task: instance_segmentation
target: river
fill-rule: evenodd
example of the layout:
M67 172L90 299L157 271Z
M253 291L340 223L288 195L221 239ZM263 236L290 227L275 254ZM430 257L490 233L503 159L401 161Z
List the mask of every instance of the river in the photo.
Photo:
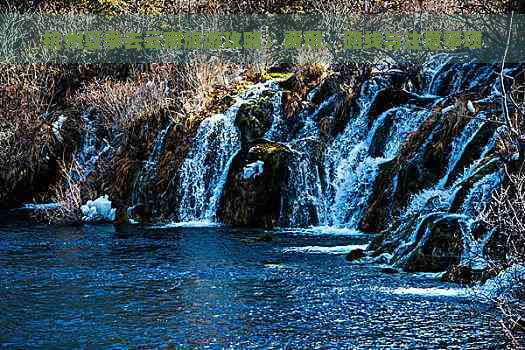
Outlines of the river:
M457 285L442 283L431 275L402 273L386 274L378 264L349 264L343 255L354 246L366 244L370 238L356 233L346 234L303 230L270 232L219 227L172 227L106 226L54 227L1 218L0 223L0 348L91 349L214 348L426 348L498 349L504 345L504 340L489 306L475 302Z

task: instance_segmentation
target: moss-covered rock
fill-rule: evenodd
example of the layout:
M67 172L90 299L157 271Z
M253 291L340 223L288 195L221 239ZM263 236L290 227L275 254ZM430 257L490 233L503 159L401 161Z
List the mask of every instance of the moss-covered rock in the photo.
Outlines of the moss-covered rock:
M394 107L402 105L414 105L420 107L428 107L435 101L434 97L421 96L402 89L389 87L379 91L370 108L368 116L369 118L369 126L372 124L376 117L377 117L386 111Z
M256 140L260 139L272 124L272 120L273 106L270 100L270 96L273 92L270 91L259 98L241 105L237 113L235 121L235 125L239 131L240 135L241 145L243 149L253 144Z
M262 140L259 140L248 148L241 149L232 162L218 210L218 217L221 222L229 225L271 228L278 224L281 209L282 197L285 191L288 175L288 162L291 152L287 147L279 143Z

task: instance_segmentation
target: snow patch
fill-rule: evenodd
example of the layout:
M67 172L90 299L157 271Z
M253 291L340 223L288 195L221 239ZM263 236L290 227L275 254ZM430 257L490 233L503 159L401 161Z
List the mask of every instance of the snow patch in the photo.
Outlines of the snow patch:
M116 216L116 209L110 207L112 204L107 195L103 195L105 196L100 197L93 201L89 200L86 204L81 206L81 211L83 215L83 220L86 222L96 222L107 221L111 222L115 220Z
M257 161L249 164L244 167L243 172L243 178L244 180L253 178L263 173L264 169L264 162L259 160Z
M34 210L51 210L60 208L60 204L58 203L25 203L21 208L21 209Z

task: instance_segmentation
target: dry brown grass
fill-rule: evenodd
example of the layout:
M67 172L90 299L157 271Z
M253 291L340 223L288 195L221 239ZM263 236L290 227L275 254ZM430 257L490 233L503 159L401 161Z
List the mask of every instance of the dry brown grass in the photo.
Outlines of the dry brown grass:
M507 254L505 260L499 262L500 268L510 266L516 264L525 264L525 169L520 169L515 173L509 173L507 170L507 182L498 190L493 194L491 202L484 209L480 214L480 219L490 227L495 229L503 234L505 238L504 242Z
M44 159L54 151L57 141L52 130L51 120L56 116L54 108L56 103L55 94L57 86L57 77L55 67L48 65L15 65L1 64L0 69L0 104L2 108L0 115L0 127L2 131L0 135L0 186L0 200L17 188L21 188L37 180L39 169L44 166Z
M493 254L490 264L491 274L495 275L513 265L525 265L525 170L522 166L517 172L511 173L506 169L507 181L500 189L494 192L491 202L480 210L479 219L487 225L489 229L495 229L499 236L499 246L494 249L504 254ZM520 347L518 333L522 337L525 330L525 289L522 294L516 297L521 298L521 302L510 302L506 297L498 298L494 300L504 317L500 322L506 335L516 348ZM523 285L524 281L517 275L515 285Z
M19 0L14 0L9 3L11 11L57 13L99 13L108 14L131 13L156 14L164 13L191 14L205 13L210 14L264 14L268 13L281 14L324 13L353 14L358 13L488 13L499 13L510 10L510 0L503 0L487 1L481 0L445 0L441 1L429 0L411 0L407 1L399 0L368 0L364 1L352 0L348 1L342 0L250 0L236 1L214 0L162 0L158 1L146 0L79 0L75 1L63 0L38 0L30 2Z
M82 170L75 161L68 164L62 161L59 166L60 172L60 180L52 187L53 199L59 206L57 209L49 210L45 213L48 221L53 223L66 224L75 224L81 222L82 216L80 209L82 202L82 198L81 193L82 183L72 177L74 173L82 174Z

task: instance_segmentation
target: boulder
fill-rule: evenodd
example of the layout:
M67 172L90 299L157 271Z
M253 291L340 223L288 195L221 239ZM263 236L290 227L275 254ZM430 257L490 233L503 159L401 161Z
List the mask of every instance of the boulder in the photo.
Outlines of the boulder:
M386 274L395 274L399 272L398 269L391 267L384 267L380 269L380 272Z
M285 193L288 176L288 164L291 154L289 148L282 144L261 139L254 143L246 143L234 158L229 170L222 198L219 205L218 216L219 220L226 224L235 226L271 228L278 225L283 197Z
M437 213L429 215L422 219L417 228L416 235L411 248L407 250L403 257L395 264L402 267L405 271L414 272L441 272L446 270L459 262L462 246L462 231L463 217L459 215L448 214L444 213Z
M126 212L128 221L132 223L144 223L149 221L149 214L146 209L145 205L141 203L139 203L129 208L128 207Z
M269 98L265 95L252 101L245 103L240 106L236 116L235 123L236 128L239 130L241 144L241 148L244 150L254 144L258 139L262 138L271 125L272 121L273 106Z
M364 258L366 255L365 250L361 249L358 248L351 251L346 255L345 259L350 262L358 260Z

